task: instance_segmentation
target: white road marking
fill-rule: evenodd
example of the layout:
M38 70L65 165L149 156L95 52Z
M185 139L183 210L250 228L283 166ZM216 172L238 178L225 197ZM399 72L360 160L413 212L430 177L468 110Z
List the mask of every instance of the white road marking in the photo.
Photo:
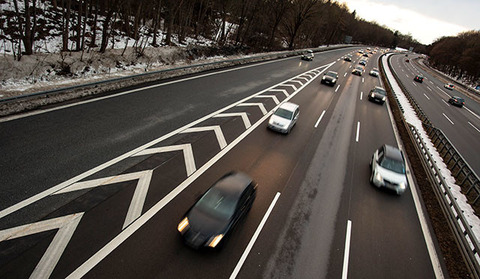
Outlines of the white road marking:
M0 242L52 230L58 229L53 239L47 249L30 276L30 278L49 278L70 240L84 213L83 212L46 220L0 231Z
M412 82L415 87L417 87L416 83L414 82Z
M441 100L448 106L450 106L450 104L446 101L443 99Z
M362 100L363 96L363 92L361 92L360 95L360 100Z
M248 256L249 253L253 247L253 246L264 226L274 207L280 195L278 191L274 198L262 220L257 228L255 232L236 266L231 275L229 278L231 279L235 279L243 265L243 264Z
M470 122L468 122L469 125L473 127L476 131L480 133L480 129L476 127Z
M344 75L345 78L347 74L347 71Z
M186 167L186 172L187 176L189 176L196 171L196 166L193 154L193 150L191 144L187 143L186 144L176 145L146 149L133 155L134 156L141 156L154 154L168 152L179 151L183 151L184 159ZM62 193L65 189L69 189L71 186L63 189L55 194ZM132 178L128 180L132 180ZM118 180L115 182L119 182Z
M431 91L434 91L429 87L427 85L427 89Z
M238 104L237 106L242 107L254 106L258 106L262 112L263 116L264 115L268 112L267 111L263 103L240 103L242 104Z
M340 85L338 85L335 91L336 93L340 87Z
M278 99L275 95L259 95L254 98L269 98L273 99L273 100L277 106L280 103Z
M407 73L406 75L407 79L409 76Z
M318 125L323 117L326 111L324 110L319 118L316 123L314 127L317 128L318 126Z
M364 83L364 78L362 76L362 83Z
M360 126L360 122L357 122L357 127L356 138L356 142L360 141L359 140L359 136Z
M296 82L300 84L300 86L304 84L300 81L295 79L289 80L292 82Z
M283 89L271 89L267 91L274 92L280 92L284 94L285 94L286 98L287 97L289 96L289 92L288 94L287 90Z
M202 132L207 131L214 131L218 141L220 148L221 149L225 148L227 145L226 141L220 126L218 125L213 126L195 127L189 128L181 132L182 133Z
M248 129L251 125L251 123L248 117L247 113L243 112L240 112L236 113L222 113L214 116L214 118L229 117L236 117L240 116L242 119L244 123L246 129Z
M480 116L478 115L474 112L469 109L465 106L464 107L464 108L478 119L480 119Z
M434 84L432 81L428 81L432 84Z
M310 76L310 79L303 77L299 77L297 78L304 79L307 83L311 78Z
M342 279L347 279L348 270L349 258L350 245L351 237L351 228L352 224L351 220L348 220L347 223L346 237L345 244L344 257L342 275Z
M431 99L424 93L423 95L429 100Z
M280 85L283 86L291 86L296 92L297 88L295 85L291 84L284 83ZM288 82L292 81L290 80L288 81L286 82Z
M450 121L450 117L449 119L445 114L446 113L442 113L442 114L453 126L454 124L451 119Z

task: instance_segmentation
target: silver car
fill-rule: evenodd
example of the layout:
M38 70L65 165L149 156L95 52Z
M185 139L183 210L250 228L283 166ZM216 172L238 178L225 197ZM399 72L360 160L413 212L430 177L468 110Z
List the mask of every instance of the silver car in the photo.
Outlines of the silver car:
M399 149L388 145L383 145L373 154L371 164L371 171L370 182L374 185L380 188L383 187L395 191L398 196L404 193L408 185L406 174L405 162L403 154Z
M296 123L299 115L299 106L296 104L287 102L280 105L270 118L268 124L268 128L283 133L288 134Z

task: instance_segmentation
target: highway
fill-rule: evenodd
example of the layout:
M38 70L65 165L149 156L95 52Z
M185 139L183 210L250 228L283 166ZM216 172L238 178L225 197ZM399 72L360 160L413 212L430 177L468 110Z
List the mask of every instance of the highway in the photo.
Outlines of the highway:
M456 89L450 90L444 88L445 81L440 80L424 70L416 64L415 60L411 59L408 63L403 55L394 55L392 58L392 66L403 84L423 110L434 126L442 130L447 137L477 174L480 174L480 160L476 151L480 149L480 142L478 139L480 135L480 104L467 95ZM459 96L465 99L465 106L461 108L449 104L448 101L451 96ZM423 83L414 82L413 79L418 74L425 76Z
M435 278L439 271L434 269L430 254L435 247L427 247L411 189L401 196L371 187L369 161L374 151L383 144L397 145L387 106L369 102L366 94L381 81L367 74L377 63L378 53L369 58L365 74L361 77L350 74L360 57L355 48L321 52L310 62L294 57L179 78L62 107L55 107L15 119L3 119L0 123L3 155L0 159L2 194L0 201L0 278L67 278L299 278ZM250 212L219 251L195 251L184 245L176 229L182 215L213 182L230 170L240 170L249 174L258 184L257 197ZM289 135L281 135L266 129L268 118L278 103L289 100L300 105L299 121ZM328 69L339 73L339 81L332 87L320 84L320 78ZM352 53L354 60L348 63L341 58L347 53Z

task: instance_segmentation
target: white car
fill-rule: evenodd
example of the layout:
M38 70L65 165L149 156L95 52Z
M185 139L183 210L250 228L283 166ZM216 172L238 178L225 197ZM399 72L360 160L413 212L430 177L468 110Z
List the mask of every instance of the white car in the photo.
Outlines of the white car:
M403 154L399 149L388 145L383 145L373 154L371 164L371 171L370 182L374 185L380 188L383 187L395 191L398 196L404 193L408 185L406 174L405 162Z
M444 85L444 87L450 90L453 90L455 86L451 83L448 83Z
M370 77L371 76L377 77L379 76L379 72L378 69L374 68L369 72Z
M299 106L296 104L287 102L280 105L272 115L269 120L268 124L268 128L282 133L288 134L296 123L299 115Z

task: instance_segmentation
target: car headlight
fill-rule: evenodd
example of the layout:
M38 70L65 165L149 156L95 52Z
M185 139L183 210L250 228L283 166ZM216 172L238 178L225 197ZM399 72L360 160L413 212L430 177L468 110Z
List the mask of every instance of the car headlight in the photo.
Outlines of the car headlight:
M386 99L385 95L382 99L382 101L385 101Z
M403 182L402 181L399 185L399 188L403 190L407 189L406 188L406 184Z
M374 98L375 96L375 94L373 93L371 93L371 97Z
M383 184L383 178L379 172L376 172L375 175L375 179L381 183Z
M336 79L333 79L332 82L335 83L336 81Z
M183 234L187 229L188 231L189 225L189 221L187 217L185 217L178 225L177 230L181 233Z
M214 237L210 238L209 243L208 241L208 246L212 248L215 248L218 244L223 238L224 235L223 234L219 234Z

